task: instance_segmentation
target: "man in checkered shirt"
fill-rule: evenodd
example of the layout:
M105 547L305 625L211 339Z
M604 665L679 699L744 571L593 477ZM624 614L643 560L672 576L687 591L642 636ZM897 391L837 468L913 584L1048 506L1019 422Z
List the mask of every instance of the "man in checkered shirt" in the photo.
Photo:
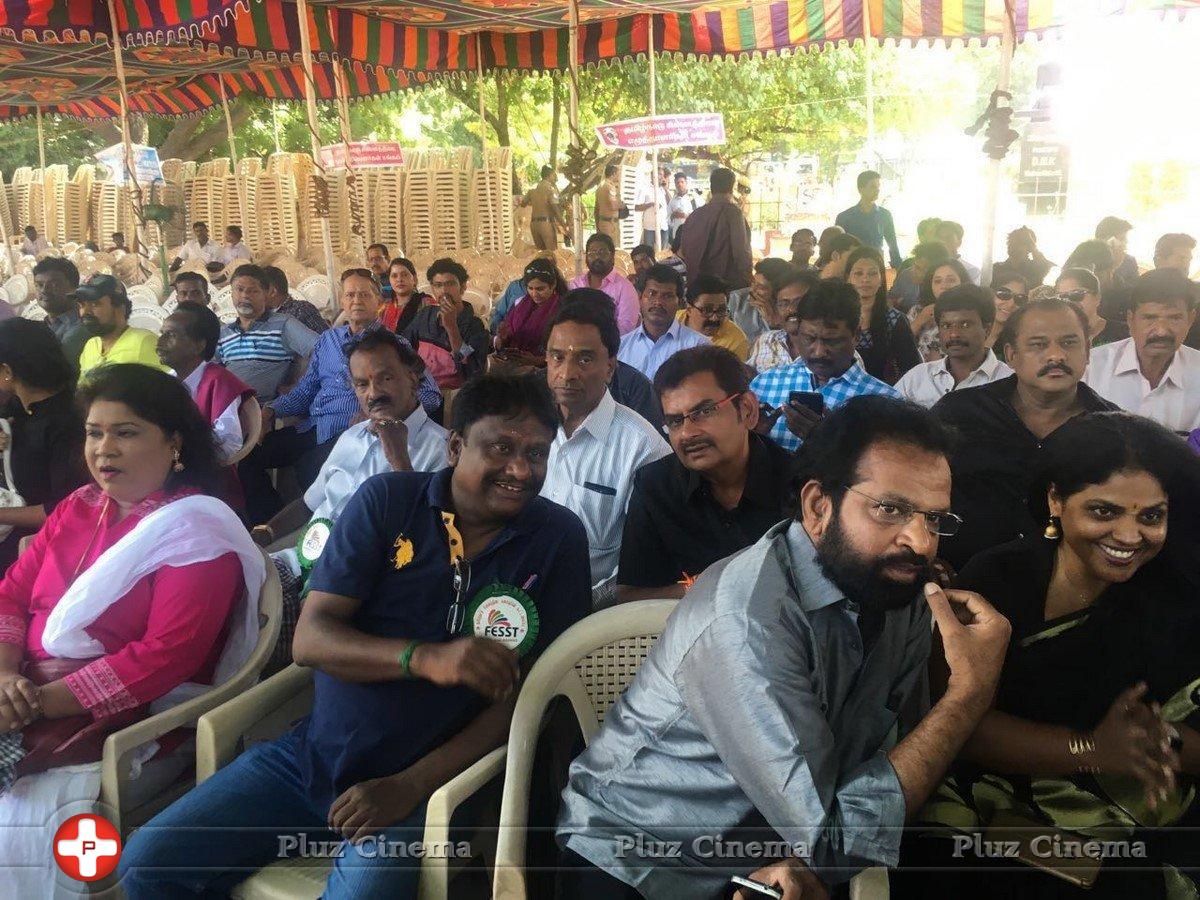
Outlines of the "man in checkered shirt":
M763 372L750 385L761 402L775 409L775 413L761 417L758 429L786 449L795 451L822 416L788 399L793 392L819 392L824 399L824 410L834 409L856 396L868 395L901 396L892 387L866 373L856 358L855 346L859 330L861 306L856 290L842 280L823 280L802 298L788 318L798 319L801 351L795 362Z

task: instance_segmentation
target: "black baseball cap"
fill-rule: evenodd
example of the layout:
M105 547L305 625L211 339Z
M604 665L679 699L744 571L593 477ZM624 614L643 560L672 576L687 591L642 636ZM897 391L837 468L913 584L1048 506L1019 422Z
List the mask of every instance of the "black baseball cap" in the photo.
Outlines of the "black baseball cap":
M104 274L98 274L92 276L82 283L68 297L77 300L95 301L105 296L110 297L116 303L124 304L128 302L126 289L122 282L113 276Z

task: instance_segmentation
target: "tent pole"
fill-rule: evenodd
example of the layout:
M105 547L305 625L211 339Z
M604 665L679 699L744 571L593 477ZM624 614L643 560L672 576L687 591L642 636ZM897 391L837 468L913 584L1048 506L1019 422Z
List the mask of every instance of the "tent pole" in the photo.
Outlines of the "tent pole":
M993 262L1001 160L989 158L987 165L986 187L983 223L983 252L981 262L981 280L990 282ZM1005 0L1005 14L1003 20L1000 67L998 79L997 90L1006 92L1010 90L1011 82L1011 65L1015 49L1015 30L1011 0Z
M246 186L239 170L239 163L234 132L223 75L218 73L217 77L222 108L227 132L227 136L241 215L239 225L244 231L248 231L251 224Z
M869 166L873 167L875 163L875 97L873 63L874 43L871 15L871 0L863 0L862 7L864 51L865 101L866 148Z
M15 275L16 265L19 259L17 249L11 244L4 214L0 214L0 239L5 249L5 256L9 264L9 276ZM8 207L7 195L2 177L0 177L0 203L4 203Z
M141 189L136 177L136 166L128 120L129 104L128 93L123 61L123 53L117 16L115 10L114 0L106 0L112 32L111 39L114 56L115 69L119 88L119 102L122 138L125 152L125 161L130 188L134 199L135 227L133 251L139 258L139 269L143 255L148 259L148 250L145 246L143 231L141 203Z
M346 159L346 166L348 174L348 187L352 225L352 233L362 239L362 248L355 247L355 252L365 253L367 238L362 198L358 176L351 163L349 146L352 141L352 132L349 111L347 73L343 69L340 60L334 60L334 77L340 128Z
M39 156L39 165L41 174L42 188L43 236L47 241L51 241L48 188L46 172L45 142L44 138L42 108L40 103L35 106Z
M653 13L647 13L648 33L649 113L652 118L657 115L655 21ZM659 159L657 145L651 150L651 194L654 202L653 209L654 232L652 245L656 256L661 249L661 236L662 224L658 218L659 205L657 201L660 188L658 180Z
M477 63L477 72L481 154L481 160L484 171L488 171L487 150L488 143L487 138L486 101L484 90L485 78L483 59L481 34L477 32L475 36ZM487 221L495 235L496 212L491 202L485 202ZM482 249L484 245L477 231L476 236L476 249ZM501 189L511 191L511 185L502 185ZM504 252L510 248L500 247L500 252ZM488 183L486 173L484 179L485 187ZM498 85L498 93L503 87Z
M578 0L569 0L569 102L568 113L571 130L570 141L572 147L579 148L579 107L578 68L579 46L579 9ZM580 274L583 270L583 244L582 199L577 193L572 199L572 231L575 254L575 274Z
M271 104L273 128L275 151L278 155L281 151L280 135L278 113L278 102L272 99Z
M311 38L309 29L307 0L297 0L296 7L300 34L306 110L310 134L311 150L316 170L320 176L324 176L324 168L321 162L320 144L311 47ZM338 308L339 285L337 279L336 263L333 250L329 219L327 210L326 215L319 218L331 295L330 309L336 313Z

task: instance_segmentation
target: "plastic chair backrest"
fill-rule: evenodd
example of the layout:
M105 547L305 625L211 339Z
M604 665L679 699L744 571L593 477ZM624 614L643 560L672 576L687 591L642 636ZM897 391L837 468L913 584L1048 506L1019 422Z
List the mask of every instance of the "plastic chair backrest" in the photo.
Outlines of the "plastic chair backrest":
M248 455L261 440L263 429L263 422L261 406L258 400L252 396L248 396L239 407L239 419L244 438L242 447L228 460L227 465L235 465Z
M527 812L534 753L546 708L556 696L565 696L571 704L587 744L598 733L605 715L631 682L661 633L678 600L648 600L621 604L595 613L574 625L550 645L530 671L517 700L510 729L496 855L494 896L524 896L523 862L525 857Z

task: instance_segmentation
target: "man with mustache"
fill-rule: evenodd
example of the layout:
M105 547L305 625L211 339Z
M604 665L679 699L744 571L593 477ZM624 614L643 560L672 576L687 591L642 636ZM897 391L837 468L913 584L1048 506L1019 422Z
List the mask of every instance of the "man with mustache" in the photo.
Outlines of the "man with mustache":
M94 275L86 282L80 285L69 295L77 303L81 322L92 336L85 344L79 358L80 378L85 378L90 371L103 364L136 363L164 371L156 352L157 338L151 331L130 327L127 321L133 307L123 284L112 275Z
M1154 420L1174 431L1186 434L1200 427L1200 351L1184 345L1184 341L1196 318L1197 286L1174 269L1157 269L1140 276L1132 288L1127 315L1130 338L1097 348L1092 354L1084 380L1103 397L1126 410Z
M1117 409L1080 381L1089 361L1088 316L1077 304L1055 297L1030 302L1011 313L1006 332L1005 359L1015 374L989 384L950 392L934 405L933 413L959 433L962 439L951 459L954 482L954 508L965 520L964 527L940 544L943 558L959 569L975 554L1046 527L1034 521L1026 505L1030 479L1036 470L1042 442L1071 418L1082 413Z
M828 279L820 282L799 300L795 308L800 354L794 362L761 372L750 385L762 402L772 408L758 421L758 430L789 451L797 449L826 411L836 408L854 397L866 395L900 396L894 388L866 373L856 356L855 347L860 325L861 302L855 289L842 280ZM821 394L822 407L820 412L792 399L795 392Z
M431 420L419 401L418 388L425 370L423 361L403 338L385 329L373 329L358 341L347 344L349 378L363 419L341 434L310 487L266 523L252 528L251 537L264 548L300 531L298 545L304 544L304 525L318 522L314 536L338 517L356 490L371 476L388 471L435 471L446 466L446 429ZM307 550L303 555L293 546L273 554L284 588L285 607L293 613L284 618L287 633L281 635L275 656L280 668L290 661L291 634L298 612L302 585L311 571L316 558Z
M294 318L270 310L267 304L268 278L263 269L255 265L243 265L235 271L232 281L232 296L238 318L233 322L222 326L215 359L255 390L260 402L265 404L275 399L281 386L292 372L303 372L319 336Z
M546 338L546 378L555 398L561 420L548 461L542 495L574 511L583 522L589 538L594 604L607 605L615 594L615 583L623 526L636 471L644 464L671 454L659 430L632 409L616 401L609 390L619 364L616 355L620 337L611 309L584 299L576 299L559 307Z
M284 837L300 832L341 845L323 894L330 898L386 897L409 900L418 896L422 853L385 852L422 839L428 796L505 740L522 677L557 636L591 611L587 538L575 514L539 496L558 419L544 380L485 375L464 385L453 407L446 467L434 472L388 471L371 477L350 498L323 543L316 534L304 547L318 554L292 644L297 664L313 669L312 712L281 737L252 747L154 819L125 846L121 884L130 900L191 895L226 896L253 868L278 861ZM385 390L355 356L361 391ZM481 822L463 807L467 827Z
M684 278L675 268L662 262L653 266L646 274L640 301L641 320L638 327L622 336L618 356L621 361L637 369L652 381L660 366L672 356L680 351L711 342L708 338L677 320L676 315L685 296Z
M964 284L946 291L934 302L934 316L944 357L940 360L919 364L902 376L895 387L905 398L930 408L943 396L951 391L986 384L1011 375L1013 371L997 357L985 343L995 318L995 299L990 289L971 284Z
M569 289L590 288L602 291L610 297L613 303L619 330L622 335L629 333L637 324L639 312L638 292L628 278L615 270L615 243L607 233L599 232L588 238L585 245L585 256L587 271L573 279L569 284Z
M693 281L688 287L687 308L677 313L677 320L709 338L714 345L728 349L741 360L745 360L749 353L749 342L744 331L730 319L730 299L728 285L717 276L703 275Z
M754 430L759 418L759 401L750 389L745 366L729 351L706 344L675 354L657 371L653 385L663 407L663 427L674 453L640 467L634 478L621 541L617 580L619 601L682 596L688 585L712 563L753 543L785 515L786 498L779 486L786 482L792 460L791 455Z
M753 545L709 568L680 603L648 658L570 773L556 832L562 847L558 896L622 898L718 897L736 874L783 890L783 896L828 900L829 890L865 867L896 865L904 822L918 811L989 707L1007 644L1009 623L976 593L944 590L928 578L940 538L960 525L951 508L950 435L926 409L894 399L862 396L833 412L814 429L799 456L791 494L794 518L778 523ZM925 681L933 615L950 664L949 688L930 710Z
M80 319L78 306L70 294L79 286L80 277L78 269L71 260L55 257L47 257L36 264L33 270L36 303L46 312L45 323L54 333L71 365L77 367L80 354L91 335Z

